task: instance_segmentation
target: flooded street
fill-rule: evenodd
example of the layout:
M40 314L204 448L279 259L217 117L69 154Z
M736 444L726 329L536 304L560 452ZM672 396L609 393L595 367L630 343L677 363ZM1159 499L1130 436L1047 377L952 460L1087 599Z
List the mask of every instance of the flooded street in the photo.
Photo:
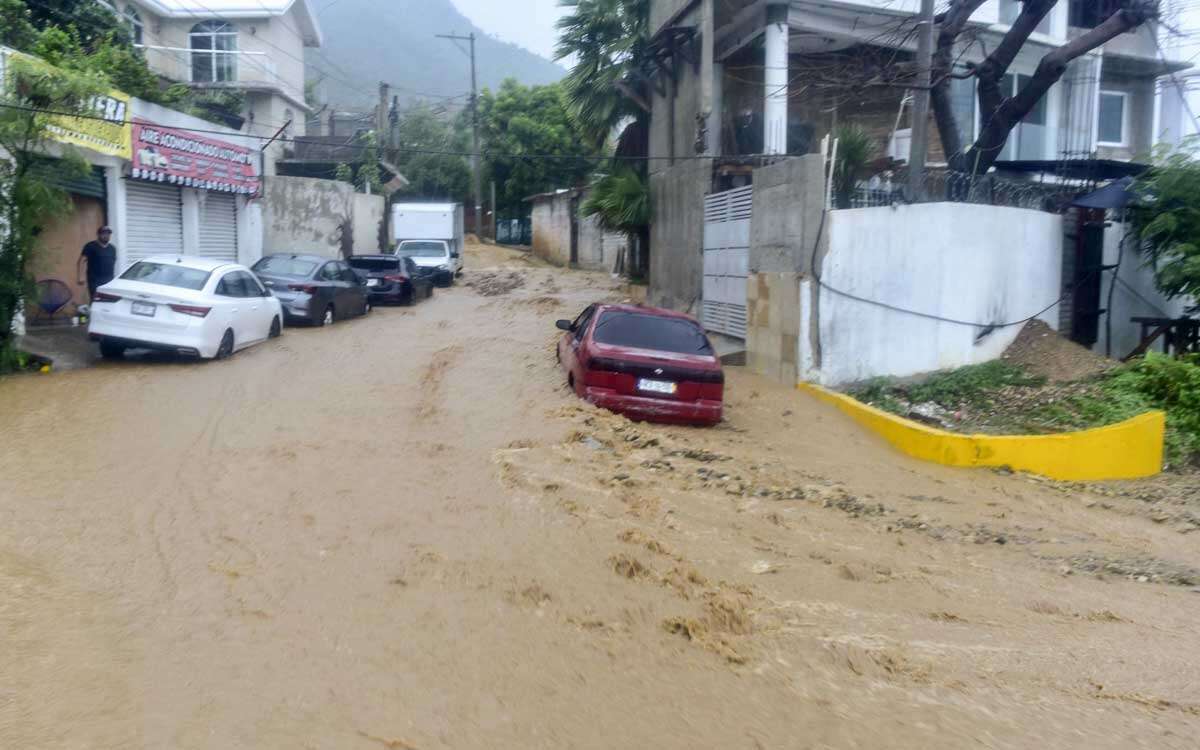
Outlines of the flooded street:
M299 329L219 363L121 361L78 372L0 380L0 748L263 748L427 750L431 748L1194 748L1200 727L1200 547L1195 536L1145 517L1132 501L997 472L953 470L908 460L810 397L730 367L726 423L709 430L634 424L576 401L554 361L555 319L572 317L589 302L626 295L608 276L536 267L511 250L474 247L465 282L411 308L390 308L325 329Z

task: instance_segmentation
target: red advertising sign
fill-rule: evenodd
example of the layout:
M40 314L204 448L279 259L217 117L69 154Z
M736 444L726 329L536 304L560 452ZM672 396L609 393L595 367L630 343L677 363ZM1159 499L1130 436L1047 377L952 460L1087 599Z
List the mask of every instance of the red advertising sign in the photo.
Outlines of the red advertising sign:
M255 152L247 148L184 130L166 127L135 118L132 124L132 138L133 154L131 176L135 179L172 184L214 191L256 196L261 185L256 166L257 158Z

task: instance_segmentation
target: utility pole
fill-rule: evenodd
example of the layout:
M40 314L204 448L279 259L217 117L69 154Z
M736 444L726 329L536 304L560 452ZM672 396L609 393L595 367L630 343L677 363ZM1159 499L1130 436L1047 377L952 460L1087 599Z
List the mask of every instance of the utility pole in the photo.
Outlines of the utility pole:
M908 198L911 202L924 197L923 181L928 145L928 122L931 91L931 73L933 49L934 0L922 0L917 55L917 77L915 88L909 159Z
M493 179L490 184L490 203L492 215L491 230L492 228L492 238L494 242L497 238L497 226L498 214L496 204L496 184Z
M377 144L381 146L385 145L386 141L385 137L388 120L388 102L390 85L385 82L379 82L379 102L376 111L376 126Z
M476 69L475 34L473 32L466 36L449 34L435 36L453 41L468 41L470 46L469 56L471 61L471 103L473 130L473 145L472 160L473 182L473 197L475 212L475 232L478 238L482 241L483 231L482 165L481 159Z

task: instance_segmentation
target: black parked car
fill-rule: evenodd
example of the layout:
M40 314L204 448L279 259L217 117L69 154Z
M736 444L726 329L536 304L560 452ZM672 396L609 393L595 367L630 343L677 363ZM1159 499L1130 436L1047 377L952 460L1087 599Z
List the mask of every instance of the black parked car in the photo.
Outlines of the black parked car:
M359 276L346 262L310 255L288 254L273 254L260 259L251 269L281 303L287 324L304 323L319 326L328 325L340 319L369 313L371 306L365 279Z
M388 255L362 255L352 257L347 261L353 269L366 277L366 283L370 299L374 304L395 303L407 305L432 296L434 284L430 269L421 269L411 257Z

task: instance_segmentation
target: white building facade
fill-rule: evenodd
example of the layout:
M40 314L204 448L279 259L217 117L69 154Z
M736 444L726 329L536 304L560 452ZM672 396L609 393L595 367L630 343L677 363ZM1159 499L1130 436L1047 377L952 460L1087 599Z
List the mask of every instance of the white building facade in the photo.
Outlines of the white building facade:
M244 94L242 131L267 140L282 130L283 137L303 136L309 109L305 101L305 50L321 46L321 32L310 0L113 0L99 0L128 22L135 44L144 51L150 69L166 78L209 92L231 91ZM274 174L274 162L282 156L286 143L276 142L266 151L265 174Z

